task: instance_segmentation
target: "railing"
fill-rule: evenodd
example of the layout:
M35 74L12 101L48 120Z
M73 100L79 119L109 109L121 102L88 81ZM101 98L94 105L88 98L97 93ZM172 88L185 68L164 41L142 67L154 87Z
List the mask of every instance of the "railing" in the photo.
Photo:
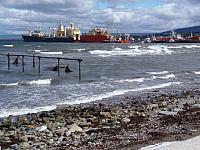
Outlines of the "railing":
M0 56L6 56L7 58L8 70L10 70L10 57L13 56L17 56L15 57L20 58L21 56L22 64L22 69L23 73L25 71L24 67L25 63L24 58L27 57L33 58L32 59L32 66L34 69L36 64L35 61L36 57L38 60L38 73L40 76L41 64L41 59L57 59L57 72L59 77L60 75L60 60L67 60L74 61L78 61L79 73L79 80L81 80L81 65L82 59L67 58L63 57L58 57L42 56L35 55L19 54L13 54L7 53L9 54L0 54Z

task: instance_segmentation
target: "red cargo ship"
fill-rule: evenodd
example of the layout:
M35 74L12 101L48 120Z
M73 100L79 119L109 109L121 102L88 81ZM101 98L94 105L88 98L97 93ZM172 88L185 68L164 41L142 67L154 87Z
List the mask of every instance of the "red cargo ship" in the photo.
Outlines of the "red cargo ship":
M92 29L87 33L81 35L80 42L91 43L105 43L110 41L111 39L111 34L106 30L99 28L96 28Z

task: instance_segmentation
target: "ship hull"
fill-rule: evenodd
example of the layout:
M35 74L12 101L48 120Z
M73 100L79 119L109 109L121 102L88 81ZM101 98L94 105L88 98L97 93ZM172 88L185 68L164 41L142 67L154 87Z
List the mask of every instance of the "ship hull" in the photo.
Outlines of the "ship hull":
M71 42L76 42L73 38L69 37L40 37L34 36L22 35L23 40L26 42L63 42L65 43L68 42L66 43Z
M102 35L81 35L80 42L85 43L106 43L111 40L110 39L110 38L106 36Z

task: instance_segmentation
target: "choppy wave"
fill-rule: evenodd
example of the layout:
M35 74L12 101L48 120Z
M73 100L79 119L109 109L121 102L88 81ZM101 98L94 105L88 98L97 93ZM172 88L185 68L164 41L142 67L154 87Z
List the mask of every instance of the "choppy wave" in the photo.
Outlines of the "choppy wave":
M143 47L139 49L138 48L128 49L114 48L111 50L99 50L89 51L90 55L91 54L97 55L101 57L120 56L131 56L148 55L160 55L171 54L174 52L170 50L165 46L161 46L159 45L157 46L153 46Z
M40 79L40 80L26 81L13 83L5 84L0 84L0 87L12 87L19 86L34 85L47 85L51 84L52 79Z
M62 55L64 53L61 51L57 51L59 52L40 52L41 54L50 55Z
M10 48L15 46L11 44L6 44L2 46L7 47L9 47Z
M160 72L147 72L148 74L157 75L166 74L170 72L166 71L162 71Z

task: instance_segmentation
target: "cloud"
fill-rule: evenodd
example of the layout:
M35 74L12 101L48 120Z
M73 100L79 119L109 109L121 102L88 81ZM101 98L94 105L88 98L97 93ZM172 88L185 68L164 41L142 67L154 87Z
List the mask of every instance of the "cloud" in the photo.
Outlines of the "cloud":
M45 31L49 26L57 26L62 19L64 23L69 23L70 20L76 23L76 25L80 27L83 33L89 29L89 28L97 26L106 26L108 25L113 27L113 31L116 31L116 27L120 29L121 32L158 32L168 30L174 28L184 27L196 25L200 25L200 13L199 0L181 0L177 1L173 0L156 0L158 1L162 1L162 3L156 3L150 7L144 7L150 5L151 2L155 2L155 0L148 0L143 7L134 7L146 1L142 0L83 0L36 0L32 1L22 0L8 0L6 1L1 1L0 8L0 34L21 33L25 32L26 28L31 26L32 27L38 24L42 25Z

